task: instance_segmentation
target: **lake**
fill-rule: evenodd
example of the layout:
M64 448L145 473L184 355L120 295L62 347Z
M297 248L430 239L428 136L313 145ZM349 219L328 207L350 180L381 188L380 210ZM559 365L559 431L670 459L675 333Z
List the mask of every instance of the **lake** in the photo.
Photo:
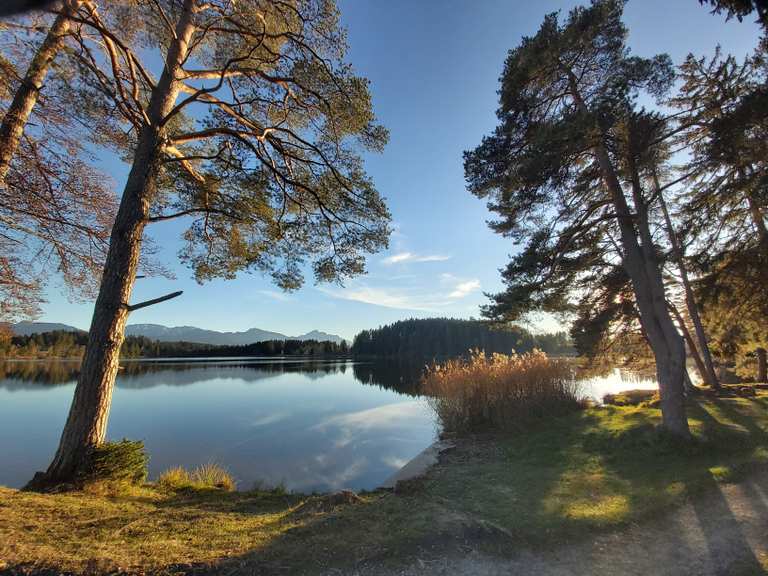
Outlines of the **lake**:
M438 434L433 413L418 392L419 366L394 362L366 362L270 358L231 359L124 361L116 383L108 431L109 439L142 439L150 456L150 479L169 467L180 465L188 468L211 462L221 464L233 474L241 488L282 486L300 492L373 489L431 443ZM71 403L78 363L60 362L8 361L0 364L0 485L19 487L48 465L55 451ZM622 377L618 370L584 382L586 395L601 399L602 394L630 388L654 388L654 382Z

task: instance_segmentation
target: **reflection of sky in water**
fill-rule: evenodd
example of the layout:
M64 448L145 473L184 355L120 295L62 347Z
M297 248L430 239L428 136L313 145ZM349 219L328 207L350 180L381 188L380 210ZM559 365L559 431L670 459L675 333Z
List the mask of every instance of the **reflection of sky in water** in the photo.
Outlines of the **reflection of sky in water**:
M436 436L435 420L424 400L413 395L416 376L406 367L393 363L377 365L330 362L307 363L239 360L210 363L126 363L126 369L120 372L113 402L108 433L110 439L130 438L144 440L150 456L150 476L155 477L163 470L176 465L191 467L211 461L224 465L235 475L241 488L248 489L258 482L270 487L282 483L290 489L301 491L374 488L427 446ZM21 486L50 461L58 443L74 388L72 373L59 366L48 376L35 372L33 363L19 364L0 373L0 485ZM584 395L600 400L604 394L634 388L656 388L655 381L616 371L581 381Z
M658 384L656 380L646 376L642 376L616 368L607 374L599 376L595 376L583 379L580 383L580 390L583 396L601 402L604 395L609 394L613 394L630 389L658 389Z
M130 438L144 440L149 453L151 477L173 465L193 466L212 461L225 465L238 480L240 488L250 488L256 481L268 485L285 484L288 488L300 491L373 488L435 439L435 424L425 401L381 387L360 384L351 369L302 372L295 367L285 373L256 366L186 366L184 370L164 370L129 376L121 373L114 396L108 434L111 439ZM0 470L0 484L19 486L47 464L54 453L71 399L73 385L19 387L20 381L0 381L0 450L3 460Z

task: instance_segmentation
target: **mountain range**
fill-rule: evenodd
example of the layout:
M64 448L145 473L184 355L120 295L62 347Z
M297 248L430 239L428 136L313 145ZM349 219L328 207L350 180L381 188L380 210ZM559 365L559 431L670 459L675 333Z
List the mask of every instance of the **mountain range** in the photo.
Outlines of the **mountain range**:
M135 324L126 326L126 335L137 336L144 336L153 340L172 342L181 341L217 345L244 345L269 340L308 340L327 341L341 343L344 339L340 336L316 330L297 336L288 336L280 333L253 328L242 332L223 332L198 328L191 326L168 327L156 324ZM10 326L15 334L24 336L39 333L59 330L68 331L82 331L77 328L69 325L58 323L34 322L20 322Z

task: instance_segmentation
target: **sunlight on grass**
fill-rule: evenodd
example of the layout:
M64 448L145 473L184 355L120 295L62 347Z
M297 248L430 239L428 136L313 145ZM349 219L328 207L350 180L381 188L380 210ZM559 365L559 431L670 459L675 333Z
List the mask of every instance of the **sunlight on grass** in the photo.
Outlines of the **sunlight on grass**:
M527 545L548 545L582 538L590 534L669 513L675 505L726 482L736 481L768 460L768 398L700 400L689 409L695 440L683 444L656 431L660 410L646 407L596 407L545 420L521 433L486 436L463 440L407 492L363 494L354 504L335 505L322 498L270 491L230 492L220 489L168 489L203 477L210 486L217 474L171 469L158 484L127 488L124 493L98 494L83 492L44 495L0 488L0 558L7 561L26 561L61 571L112 570L156 571L170 565L215 562L223 558L257 557L260 562L273 562L289 573L297 572L307 557L329 568L346 566L356 558L379 557L383 549L392 558L436 539L474 539L474 546L491 546L501 537L505 550L515 549L508 539L519 539Z
M209 463L197 467L190 472L179 466L167 470L160 475L157 483L160 487L171 490L195 489L199 490L210 489L218 489L226 491L235 491L236 484L234 479L226 469L214 463Z

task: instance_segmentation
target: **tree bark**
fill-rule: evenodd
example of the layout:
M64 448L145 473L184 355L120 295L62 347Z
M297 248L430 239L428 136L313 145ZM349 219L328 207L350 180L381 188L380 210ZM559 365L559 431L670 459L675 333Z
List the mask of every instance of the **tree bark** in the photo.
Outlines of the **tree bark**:
M685 301L689 316L694 326L699 351L704 364L705 371L702 375L702 380L715 389L720 389L720 384L714 366L711 353L706 335L685 264L683 250L676 235L656 174L654 173L654 183L665 221L666 231L671 244L674 257L680 273L685 295Z
M73 400L56 455L45 475L44 482L55 483L71 480L87 465L90 452L105 440L107 423L113 389L119 363L119 351L124 339L124 332L129 312L129 302L138 266L142 235L156 191L163 144L163 120L172 109L180 91L180 73L195 29L194 16L195 0L185 0L183 11L177 24L175 37L170 43L163 72L152 93L147 114L149 122L142 127L129 174L111 235L109 250L89 332L86 350Z
M760 243L764 250L768 250L768 228L766 228L765 220L759 205L755 198L753 193L749 192L747 195L747 199L750 211L751 218L760 238Z
M682 316L675 306L670 303L669 306L678 323L681 332L696 366L697 370L702 382L706 382L707 375L705 366L696 346L696 344Z
M12 101L0 125L0 187L4 184L11 162L18 148L24 129L37 102L45 79L49 71L51 64L62 47L65 39L69 32L71 24L69 17L75 7L67 3L54 21L48 33L32 59L20 87L16 92Z
M757 370L757 382L762 383L768 382L768 351L764 348L761 347L756 349L756 353L758 365Z
M685 351L683 341L670 316L659 264L656 257L647 219L647 208L639 198L635 198L637 215L634 219L604 144L598 144L595 149L605 185L611 194L620 227L623 252L623 264L631 280L642 324L655 357L662 412L662 427L672 434L683 437L690 436L684 403ZM637 231L642 239L642 245L638 240ZM636 220L637 233L634 224Z
M685 408L685 349L682 338L670 316L660 267L657 260L648 222L647 207L642 200L639 187L633 183L637 215L632 214L603 137L592 146L603 181L613 204L621 235L622 263L632 283L641 323L655 357L662 412L662 428L676 436L688 438L690 434ZM588 115L589 111L579 91L576 76L568 69L571 93L577 108Z

